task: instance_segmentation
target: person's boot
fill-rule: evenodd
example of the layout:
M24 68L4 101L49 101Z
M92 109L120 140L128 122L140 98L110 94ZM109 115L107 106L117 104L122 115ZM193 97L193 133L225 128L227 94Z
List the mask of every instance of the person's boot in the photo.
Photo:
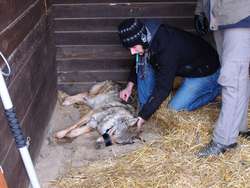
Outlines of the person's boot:
M196 154L198 158L212 156L216 156L225 152L228 150L235 148L237 145L237 143L232 144L228 145L224 145L219 143L217 143L212 140L212 141L203 148Z
M246 138L250 140L250 129L248 129L248 130L243 132L239 132L239 136L244 137L242 138Z

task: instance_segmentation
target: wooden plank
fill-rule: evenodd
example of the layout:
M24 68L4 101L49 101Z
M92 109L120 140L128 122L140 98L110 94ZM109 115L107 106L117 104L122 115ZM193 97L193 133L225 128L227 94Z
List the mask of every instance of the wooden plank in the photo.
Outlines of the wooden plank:
M9 62L11 66L12 73L9 77L5 78L14 104L18 112L18 117L20 121L22 120L22 116L25 112L25 106L23 106L22 101L23 95L22 98L21 95L24 94L26 98L26 91L25 88L22 88L23 84L20 85L19 89L15 88L20 91L20 96L18 92L16 95L12 88L16 85L19 79L20 81L20 77L24 78L27 74L23 72L29 70L24 68L30 65L26 65L31 63L32 55L33 55L35 51L41 43L43 34L46 29L45 24L41 24L45 22L45 18L42 18L39 24L27 35L25 39L12 54L10 59ZM1 140L0 145L1 150L0 155L0 162L3 159L5 154L8 149L9 145L4 143L7 143L12 139L9 128L6 121L5 116L3 112L2 102L0 105L0 121L1 127L0 136ZM30 96L30 92L27 95ZM21 100L18 100L21 98ZM21 75L24 74L23 76ZM17 103L16 102L18 99Z
M77 83L58 83L57 87L59 91L60 90L61 90L65 92L70 95L72 95L82 92L88 91L91 87L91 86L95 84L97 82L85 82L79 83L79 82Z
M47 66L47 70L44 74L44 78L40 83L40 87L29 109L29 110L24 117L23 125L23 129L27 136L28 135L33 140L31 145L30 148L31 155L34 159L37 157L40 150L41 145L44 138L44 134L48 124L48 122L52 114L57 98L57 84L56 67L54 63L50 62L49 66Z
M151 17L182 17L193 16L194 13L195 3L187 3L183 2L175 3L167 2L163 3L136 3L118 4L112 5L114 4L83 4L61 5L53 5L54 9L54 14L55 18L66 18L99 17L144 17L142 16Z
M9 148L10 142L11 144L11 139L12 139L11 137L9 128L4 114L4 109L2 105L2 101L1 103L0 114L0 123L1 127L0 128L0 136L1 140L0 145L1 150L0 151L0 159L1 165ZM6 144L7 143L9 144Z
M70 33L56 33L55 36L56 45L96 45L103 44L103 45L107 44L116 45L114 44L119 44L121 43L117 32L73 32Z
M10 149L8 155L6 155L6 159L4 164L3 162L3 168L5 171L5 175L7 183L9 187L10 188L23 188L28 187L28 184L26 172L19 153L18 150L13 142L10 142Z
M43 42L37 50L38 51L36 55L34 53L34 56L39 59L33 59L32 63L35 67L40 60L44 66L39 68L42 68L41 73L37 74L37 70L31 71L33 76L30 83L35 82L38 88L36 93L34 97L29 101L29 106L25 109L26 111L22 121L22 128L25 134L32 138L32 144L30 147L31 155L33 159L39 150L43 136L44 131L47 124L56 101L56 68L54 62L53 46L51 45L51 41L47 33L44 38ZM18 152L13 143L12 143L9 150L6 153L5 160L3 165L6 170L6 175L8 183L11 187L19 188L23 188L28 186L28 179ZM31 83L31 87L35 86ZM43 59L42 57L38 54L42 54ZM6 143L11 143L10 141ZM36 78L37 75L39 78Z
M47 79L43 83L42 87L39 89L38 94L31 104L30 109L26 116L24 121L24 125L23 129L26 135L28 135L33 139L29 148L30 152L33 159L37 156L42 142L43 135L49 120L54 108L57 99L56 94L56 76L52 81L50 76L47 75ZM4 164L3 165L4 169L6 169L5 173L8 184L10 188L12 187L19 188L23 188L28 186L28 178L19 153L14 143L12 143ZM55 75L54 70L52 75ZM52 73L51 71L47 73Z
M31 89L30 84L29 86L29 81L31 77L31 74L29 73L31 65L30 60L29 62L25 67L24 69L26 69L27 73L21 72L18 76L15 83L9 89L9 90L13 103L17 110L17 116L20 122L22 118L26 111L26 109L29 104L30 100L31 100L33 95L31 94L35 92L35 91ZM1 114L0 123L5 126L1 129L0 136L4 141L0 143L0 149L1 147L0 156L0 161L5 154L9 146L5 143L9 143L12 138L9 128L6 124L7 124L4 114Z
M42 14L44 10L44 5L42 0L35 2L34 6L33 6L25 11L24 16L19 17L17 21L7 29L0 33L0 48L4 54L8 57L13 51L21 42L29 32L35 25L41 17Z
M121 42L117 32L116 31L112 32L104 32L100 31L96 32L90 31L92 32L83 32L79 31L81 32L60 32L55 34L55 39L56 45L108 45L121 45Z
M65 92L70 95L72 95L82 92L88 91L93 85L97 83L98 82L79 82L75 83L58 83L58 90L61 90ZM126 82L122 81L117 83L120 83L125 87Z
M42 62L45 56L42 50L45 43L40 36L40 41L34 42L34 45L28 46L32 49L29 56L25 56L29 59L23 59L24 62L18 62L23 66L18 69L20 69L15 76L11 81L9 85L9 91L14 104L17 110L17 114L20 121L22 121L22 119L30 102L36 93L38 88L39 88L39 84L37 84L41 79L44 67L46 67L46 62ZM4 116L1 112L0 122L3 127L0 132L0 137L5 141L0 143L0 160L3 158L8 146L4 143L7 143L12 139L10 135L9 129L6 125L6 121ZM34 38L26 41L38 40L39 38ZM35 34L29 36L33 37L38 36ZM21 47L27 47L26 45L21 45ZM19 64L14 64L13 68L14 67ZM41 21L46 22L43 18ZM26 48L18 50L22 51ZM36 81L33 81L35 77ZM34 33L38 31L35 30Z
M117 31L117 29L118 25L122 22L123 18L111 18L85 19L86 18L80 19L65 19L61 18L63 19L55 19L55 32L60 31L64 32L71 31ZM177 18L156 18L156 20L160 21L164 24L167 24L176 27L188 30L189 29L193 29L193 16L189 17L183 18L175 17ZM142 18L146 20L150 18Z
M128 59L130 56L129 51L124 48L120 45L83 45L79 46L57 46L57 60L63 60L68 59L66 60L75 59Z
M32 56L25 65L22 70L18 75L9 88L10 95L12 99L13 103L16 108L16 110L17 116L20 122L21 122L26 111L31 101L37 92L37 89L38 91L40 85L38 83L42 80L43 76L43 71L37 72L38 69L44 67L44 65L42 65L41 57L44 57L43 56L41 52L41 46L39 49L34 52ZM5 143L9 143L12 138L10 134L9 130L5 125L5 131L7 132L0 132L0 138L4 138L4 142L0 142L0 159L5 154L8 147L9 146ZM6 122L4 117L2 117L0 120L1 123L3 121ZM36 84L35 81L37 81L37 82ZM8 134L5 133L8 132ZM39 68L34 68L37 67Z
M88 71L80 71L62 72L58 72L58 82L80 82L84 81L93 82L97 82L107 80L122 81L127 80L130 70L128 69L115 70L111 69L113 70L98 70L92 71L86 70Z
M24 39L13 52L10 56L8 61L11 67L11 74L10 76L5 78L6 80L7 85L9 85L15 78L18 74L17 73L22 70L22 68L27 61L28 58L29 60L34 52L34 49L38 48L43 37L44 37L44 33L46 32L46 25L44 24L46 21L46 20L45 16L43 16L36 26L29 32Z
M40 83L40 87L36 96L36 100L33 101L30 109L31 113L27 113L24 117L23 127L26 134L33 138L33 144L30 148L31 154L35 159L39 152L42 141L45 137L43 135L46 129L57 99L57 76L55 60L55 48L53 44L53 39L52 41L51 36L48 31L46 34L45 41L43 49L43 58L40 59L43 61L44 68L43 76L43 80L38 83ZM35 76L34 79L35 82Z
M151 1L156 2L197 2L194 0L154 0L156 1L150 0L125 0L127 1L121 0L51 0L53 4L71 4L76 3L74 4L79 3L122 3L127 2L125 3L136 2L153 2Z
M87 60L73 60L57 61L57 69L59 72L74 71L94 70L121 69L128 69L133 62L133 60L131 59L91 59Z
M27 9L31 4L35 2L35 0L21 0L23 1L17 0L1 0L0 3L0 32L9 24L20 15L24 12L23 11Z

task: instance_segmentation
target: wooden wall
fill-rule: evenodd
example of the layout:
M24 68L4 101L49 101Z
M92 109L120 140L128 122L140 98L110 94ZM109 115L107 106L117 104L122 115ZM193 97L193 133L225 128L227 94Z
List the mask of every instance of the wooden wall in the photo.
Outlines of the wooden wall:
M73 94L87 89L97 81L108 80L114 80L122 82L126 81L131 63L129 53L120 44L117 32L117 25L124 19L132 17L142 18L146 19L151 18L159 19L164 23L190 31L193 29L193 18L196 1L194 0L105 0L53 0L52 2L55 25L55 39L57 50L56 60L58 65L57 67L58 77L58 87L67 92Z
M31 144L30 148L32 158L35 158L39 151L45 128L52 112L56 99L56 81L58 75L58 88L66 91L71 94L79 92L87 89L95 82L109 79L124 82L126 81L131 63L129 53L120 45L116 29L118 24L125 18L133 17L144 18L144 19L153 18L161 20L166 23L190 31L193 29L193 12L196 1L188 0L95 0L0 0L0 49L9 60L12 70L12 75L6 78L11 97L16 108L18 117L21 123L22 128L27 136L31 137ZM10 188L22 188L27 187L27 177L19 154L16 148L5 119L3 112L3 108L0 103L0 164L4 169L8 184ZM55 25L52 34L51 32L52 24L50 16L51 14ZM53 45L54 38L56 45L56 54ZM0 59L0 66L3 67L3 63ZM56 57L56 63L53 61Z
M51 6L49 2L44 0L0 0L0 49L9 60L12 71L12 75L6 79L8 87L13 103L16 108L18 118L25 135L31 137L31 144L29 148L32 158L36 157L39 151L44 132L51 114L53 110L56 99L56 65L54 61L55 57L55 51L53 45L52 35L49 31L52 26L49 15ZM25 188L28 184L26 173L18 151L12 138L3 113L3 108L1 103L0 108L0 165L3 167L9 188ZM1 67L3 67L3 62L1 61Z

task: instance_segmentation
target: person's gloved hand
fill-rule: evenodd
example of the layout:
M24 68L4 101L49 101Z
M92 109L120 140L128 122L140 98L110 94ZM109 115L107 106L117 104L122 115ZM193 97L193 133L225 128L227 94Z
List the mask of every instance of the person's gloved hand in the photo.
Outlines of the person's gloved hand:
M194 18L194 26L197 33L202 36L208 33L208 21L204 14L200 14L202 15L195 15Z

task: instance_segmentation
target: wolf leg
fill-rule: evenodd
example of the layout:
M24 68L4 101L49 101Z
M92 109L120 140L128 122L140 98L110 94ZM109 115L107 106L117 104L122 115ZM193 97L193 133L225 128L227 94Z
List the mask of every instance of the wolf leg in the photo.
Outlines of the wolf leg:
M63 103L64 106L68 106L74 104L78 102L84 102L84 98L88 96L88 93L86 92L82 93L80 93L72 96L66 97Z
M107 82L108 81L102 81L104 82L100 82L96 84L93 86L92 87L89 91L89 95L92 96L98 95L99 93L103 88Z
M60 131L55 134L55 138L58 138L59 139L64 137L70 132L75 129L76 129L85 124L89 121L94 112L92 109L91 111L81 118L78 122L67 128Z
M92 131L94 129L92 128L87 125L86 126L80 127L77 128L72 130L65 135L65 137L70 138L74 138L82 134L88 133Z

